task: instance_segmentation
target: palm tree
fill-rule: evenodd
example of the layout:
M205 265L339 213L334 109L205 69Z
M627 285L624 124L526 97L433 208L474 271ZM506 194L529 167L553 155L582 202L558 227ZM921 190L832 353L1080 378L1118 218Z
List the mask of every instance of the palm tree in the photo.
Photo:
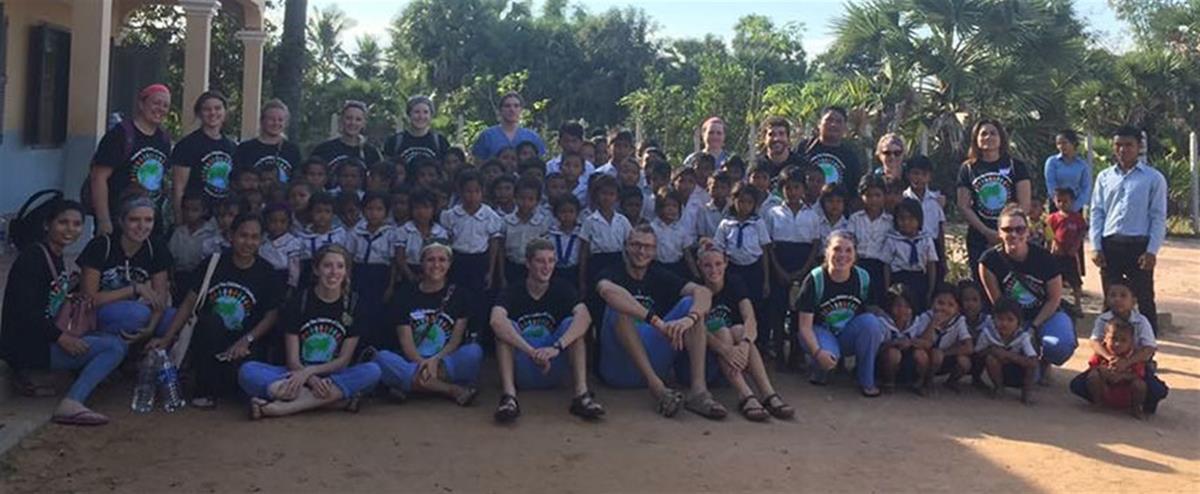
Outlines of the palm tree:
M356 24L336 5L330 5L323 9L315 7L313 18L309 21L307 31L308 42L314 57L315 67L318 71L318 78L322 83L347 76L344 68L350 64L350 57L342 45L342 36Z
M353 63L352 70L357 78L363 80L370 80L378 78L384 72L383 61L383 51L376 38L371 35L363 35L357 39L357 51L353 57Z
M274 94L292 109L300 109L301 89L308 55L305 45L305 30L307 11L307 0L286 0L282 38L279 47L279 58L288 62L277 64L277 71L274 80ZM292 118L289 123L288 134L294 136L298 135L299 118Z

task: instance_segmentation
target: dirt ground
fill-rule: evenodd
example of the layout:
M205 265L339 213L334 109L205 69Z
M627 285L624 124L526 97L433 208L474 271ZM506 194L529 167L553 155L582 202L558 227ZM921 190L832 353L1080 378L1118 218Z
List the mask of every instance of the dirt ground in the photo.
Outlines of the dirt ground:
M1200 243L1172 241L1161 255L1158 270L1160 309L1171 312L1177 329L1160 339L1159 373L1172 389L1156 416L1143 423L1117 412L1092 410L1065 390L1067 381L1084 367L1090 352L1082 347L1064 368L1055 370L1053 387L1038 389L1036 406L1021 406L1014 392L997 402L975 392L926 399L904 392L873 400L860 397L848 377L837 378L827 387L813 387L797 374L775 374L779 390L799 411L796 421L754 424L734 415L719 424L685 413L672 420L656 417L645 392L597 389L611 416L597 425L579 422L566 413L569 390L523 393L524 414L516 426L500 427L490 420L498 394L490 371L478 406L463 410L440 400L411 400L404 405L370 402L355 416L337 410L253 423L245 419L243 408L227 402L216 411L185 410L176 414L130 415L127 382L100 390L96 408L114 417L114 424L90 430L47 425L0 459L0 492L425 492L792 492L945 491L1200 492L1200 287ZM715 390L726 406L734 406L731 389ZM1091 294L1099 291L1094 268L1087 280Z

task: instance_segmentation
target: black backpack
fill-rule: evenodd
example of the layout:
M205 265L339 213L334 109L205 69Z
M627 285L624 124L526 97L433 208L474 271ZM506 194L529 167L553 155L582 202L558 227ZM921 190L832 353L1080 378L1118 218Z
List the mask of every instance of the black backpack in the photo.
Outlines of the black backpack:
M8 226L8 239L17 249L22 249L29 245L42 239L45 232L44 228L49 215L57 202L63 199L64 195L62 191L55 189L45 189L32 194L24 203L17 214L10 222Z
M141 132L135 128L133 118L126 118L108 128L109 133L118 127L122 128L124 136L122 152L123 159L127 160L133 156L136 135ZM91 188L92 177L90 171L91 167L95 165L95 162L89 164L89 172L81 186L79 196L86 215L94 215L93 198ZM165 143L167 148L171 148L170 138L165 131L161 132L155 131L160 143ZM110 189L110 199L113 192ZM116 211L110 211L111 216Z

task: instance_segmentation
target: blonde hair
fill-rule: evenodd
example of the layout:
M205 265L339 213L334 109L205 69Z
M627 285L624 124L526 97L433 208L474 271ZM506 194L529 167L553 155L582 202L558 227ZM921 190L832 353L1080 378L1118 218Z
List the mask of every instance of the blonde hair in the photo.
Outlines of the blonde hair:
M276 109L281 110L290 116L290 110L286 104L279 99L275 98L264 103L260 111L260 119L264 118L268 111Z
M431 242L424 245L420 251L419 259L423 262L428 253L435 251L443 251L452 262L453 259L453 250L446 244L439 242Z
M907 151L907 146L903 137L896 133L887 133L880 137L880 138L877 142L875 149L875 154L877 155L883 152L888 145L894 142L899 144L904 151Z

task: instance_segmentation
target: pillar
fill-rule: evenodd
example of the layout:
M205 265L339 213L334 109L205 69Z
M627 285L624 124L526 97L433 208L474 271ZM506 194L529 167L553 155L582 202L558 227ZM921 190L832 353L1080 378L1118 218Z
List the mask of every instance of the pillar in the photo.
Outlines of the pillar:
M208 81L211 55L210 51L212 19L219 9L221 4L219 0L179 0L179 4L183 7L186 16L184 82L182 108L188 109L201 94L209 89ZM196 119L187 117L188 112L182 111L185 116L182 120L184 125L183 132L188 133L199 127Z
M253 138L258 134L259 126L259 112L262 104L263 58L263 48L267 33L259 29L247 29L237 32L235 37L243 43L244 57L241 111L241 136L243 140Z
M113 15L113 0L96 0L71 4L71 37L68 99L67 141L64 146L62 189L74 198L87 175L92 152L106 129L106 114L108 105L109 62Z

